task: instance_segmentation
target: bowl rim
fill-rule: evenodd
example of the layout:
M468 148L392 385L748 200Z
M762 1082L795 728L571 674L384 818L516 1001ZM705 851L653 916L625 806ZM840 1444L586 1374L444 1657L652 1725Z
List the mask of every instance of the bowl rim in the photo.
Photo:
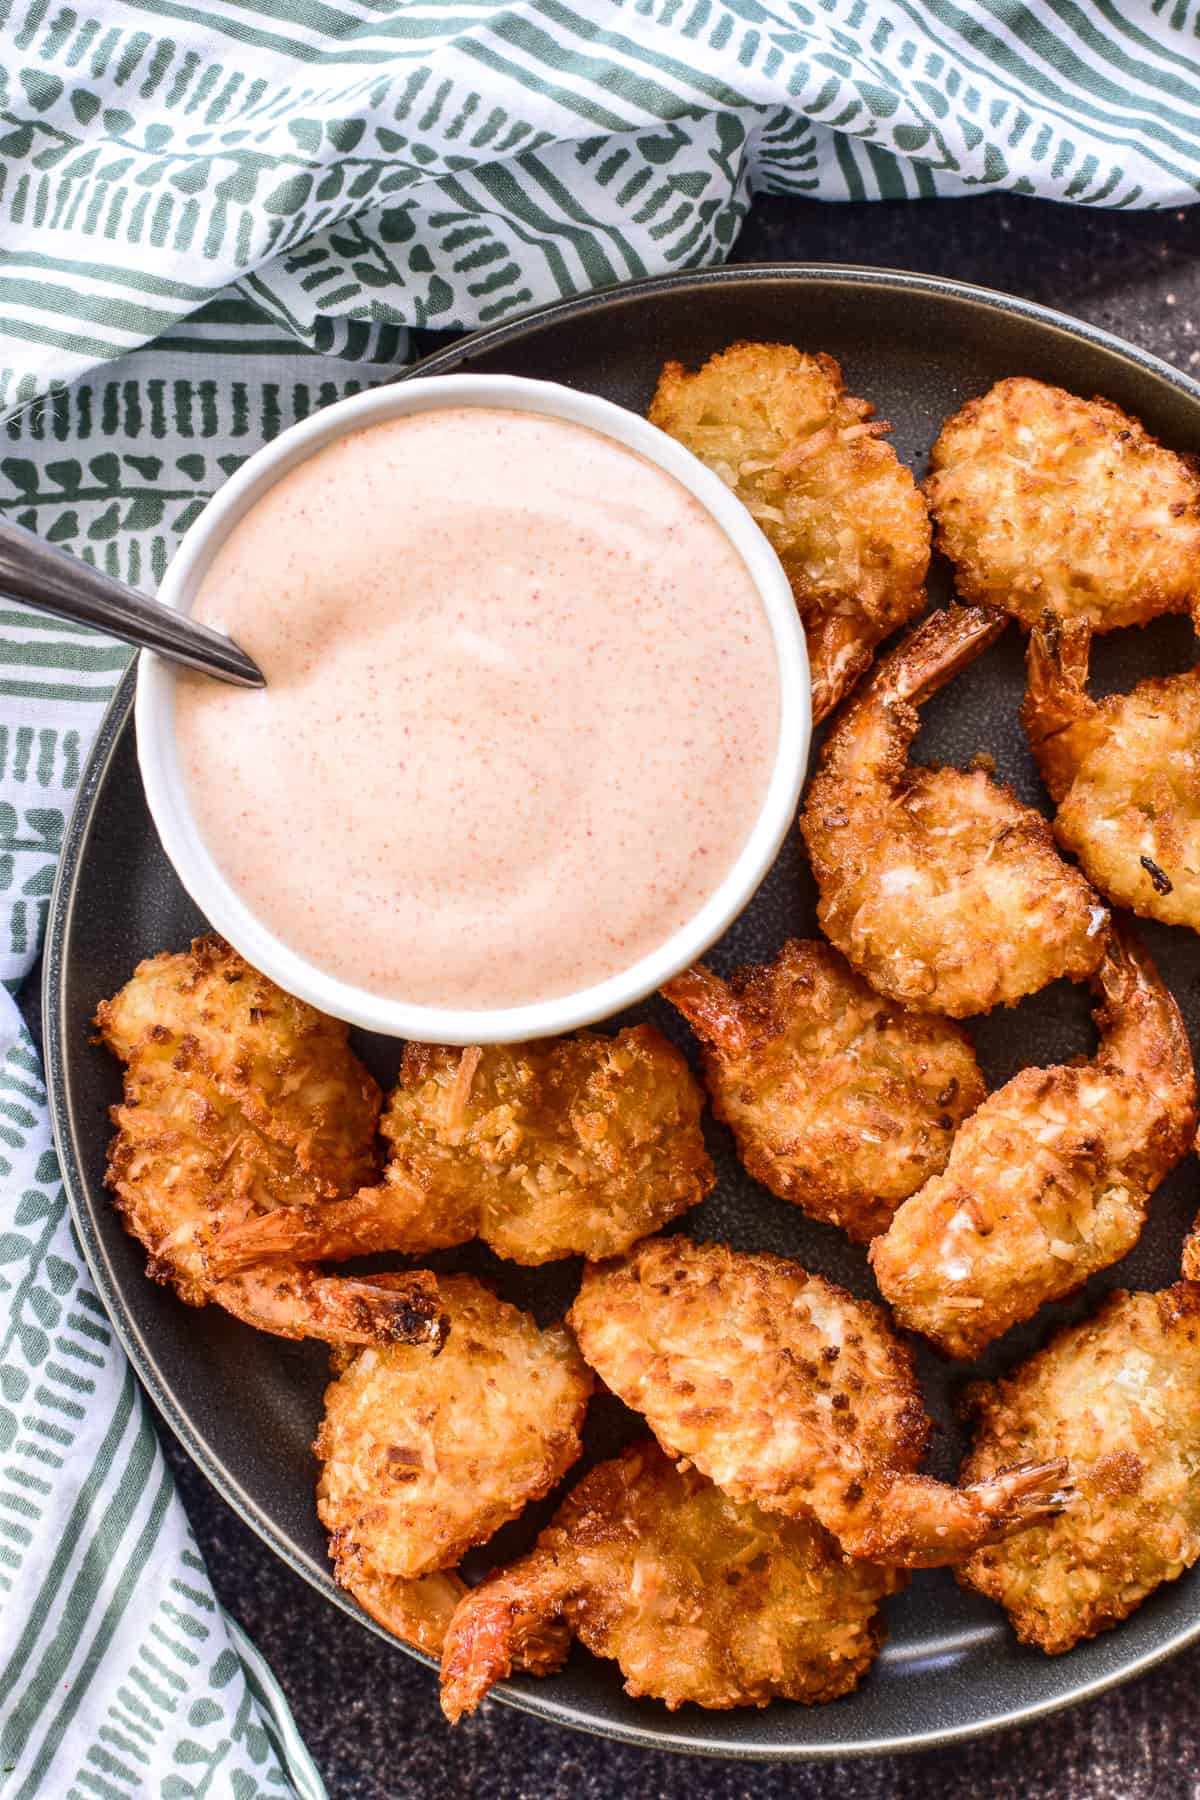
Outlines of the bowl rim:
M449 1044L512 1042L553 1035L608 1018L642 999L702 955L748 904L771 866L793 821L806 771L812 731L810 675L804 633L787 578L765 535L728 487L685 448L635 413L606 399L559 383L509 375L447 374L388 383L345 398L293 425L252 455L215 494L185 534L165 572L158 599L187 613L206 570L234 527L281 478L325 447L352 433L404 416L450 409L517 410L588 427L658 467L684 487L723 531L752 580L770 631L778 686L779 724L772 765L760 808L739 853L717 886L683 926L628 967L580 990L492 1010L429 1006L385 997L334 976L286 943L244 902L195 824L178 756L174 729L175 665L149 651L140 656L135 707L138 757L149 808L164 849L188 894L232 946L282 988L328 1014L386 1036Z
M434 1658L395 1639L306 1561L274 1518L241 1485L208 1442L161 1369L153 1345L124 1306L119 1281L93 1217L78 1120L68 1099L66 956L82 864L89 845L95 800L132 708L134 675L132 667L118 685L99 724L66 824L47 925L42 1020L53 1139L82 1250L113 1329L154 1406L192 1459L235 1513L284 1563L342 1613L405 1656L434 1670ZM493 1699L559 1727L643 1749L743 1763L764 1761L795 1765L917 1753L956 1745L1040 1721L1148 1673L1200 1639L1200 1610L1189 1621L1166 1631L1152 1647L1097 1675L1082 1677L1051 1697L1019 1700L975 1718L849 1740L732 1743L676 1729L673 1716L661 1713L645 1729L595 1718L524 1678L511 1678L492 1689ZM1035 301L943 276L853 264L757 262L643 278L549 304L458 338L448 347L438 347L393 378L398 385L484 349L503 348L554 319L574 317L597 306L622 305L651 293L722 284L757 283L870 286L970 303L983 314L1010 313L1098 347L1200 403L1200 381L1118 335Z

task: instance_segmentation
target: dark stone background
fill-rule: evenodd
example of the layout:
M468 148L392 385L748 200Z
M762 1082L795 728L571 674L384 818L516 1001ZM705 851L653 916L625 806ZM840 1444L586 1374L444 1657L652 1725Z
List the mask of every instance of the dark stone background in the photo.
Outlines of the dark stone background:
M1036 1795L1051 1800L1169 1800L1200 1795L1199 1649L1085 1707L997 1738L911 1757L807 1766L709 1761L644 1752L551 1727L493 1701L451 1734L437 1710L433 1675L333 1610L282 1564L230 1510L173 1443L167 1443L182 1494L221 1599L269 1658L335 1800L675 1800L698 1794L712 1800L877 1800L881 1795L935 1800L966 1794L996 1800ZM1101 212L1000 196L950 202L835 206L780 199L755 203L733 259L849 262L941 274L1018 293L1101 325L1200 376L1200 211L1141 214Z

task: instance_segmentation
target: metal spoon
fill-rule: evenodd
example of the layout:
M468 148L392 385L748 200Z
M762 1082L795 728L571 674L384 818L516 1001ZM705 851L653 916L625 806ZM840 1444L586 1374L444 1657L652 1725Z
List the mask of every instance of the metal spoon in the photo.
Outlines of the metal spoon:
M0 593L67 620L97 628L113 636L234 685L246 687L265 687L265 677L256 663L229 638L145 596L78 559L52 547L28 529L0 523Z

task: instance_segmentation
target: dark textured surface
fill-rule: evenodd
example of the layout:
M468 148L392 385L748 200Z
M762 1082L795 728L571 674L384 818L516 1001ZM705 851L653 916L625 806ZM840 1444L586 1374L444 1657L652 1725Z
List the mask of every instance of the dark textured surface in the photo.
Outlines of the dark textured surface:
M493 1703L452 1737L439 1724L430 1676L334 1613L236 1520L183 1458L176 1456L183 1493L221 1595L273 1663L336 1800L389 1795L433 1799L462 1793L543 1800L560 1795L672 1795L693 1790L714 1795L951 1793L1096 1795L1193 1794L1198 1785L1193 1695L1200 1656L1195 1654L1083 1709L995 1742L907 1760L803 1769L688 1762L607 1745L540 1725ZM1062 211L1027 202L986 200L933 207L824 209L782 201L757 207L739 247L740 259L842 260L926 270L1021 292L1108 327L1195 373L1200 357L1195 327L1200 278L1194 258L1200 215L1116 216Z

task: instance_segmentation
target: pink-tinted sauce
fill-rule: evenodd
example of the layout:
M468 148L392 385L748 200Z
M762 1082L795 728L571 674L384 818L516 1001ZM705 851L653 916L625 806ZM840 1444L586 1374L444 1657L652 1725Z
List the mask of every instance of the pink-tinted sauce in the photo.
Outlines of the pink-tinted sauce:
M446 1007L490 1008L556 997L616 974L665 941L713 894L746 841L765 797L778 730L777 670L769 627L750 575L721 529L676 480L612 440L573 424L516 411L466 408L420 414L371 426L326 447L285 476L238 523L204 575L194 615L232 634L263 667L268 687L251 693L185 673L177 686L177 740L198 827L226 877L266 928L324 971L381 996Z

